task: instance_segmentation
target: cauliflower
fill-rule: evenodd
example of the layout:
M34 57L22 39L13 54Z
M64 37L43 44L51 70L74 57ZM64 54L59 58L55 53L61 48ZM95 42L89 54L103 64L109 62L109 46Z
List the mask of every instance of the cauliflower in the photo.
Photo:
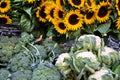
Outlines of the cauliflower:
M107 65L111 65L118 61L119 61L119 57L120 57L118 52L115 50L109 47L105 46L101 52L100 55L100 62L101 62Z
M116 80L113 75L114 74L110 73L110 71L106 69L102 69L98 71L97 71L93 74L88 77L88 80Z
M50 63L44 62L46 63L40 63L37 68L35 68L33 72L32 79L30 80L60 80L61 77L59 72L57 70L55 66Z
M79 37L78 40L80 42L81 42L84 48L89 49L98 50L101 46L101 38L97 36L93 35L83 35Z
M61 53L63 54L59 55L55 64L55 65L59 70L65 74L68 74L71 70L69 67L69 63L68 65L66 61L65 63L65 59L70 59L70 57L69 53Z
M97 59L96 55L95 55L91 52L85 51L87 52L81 52L77 54L76 55L76 60L75 61L78 68L81 69L84 67L86 67L86 71L87 70L89 66L89 70L91 67L91 70L92 68L94 73L94 70L97 70L100 68L100 64Z

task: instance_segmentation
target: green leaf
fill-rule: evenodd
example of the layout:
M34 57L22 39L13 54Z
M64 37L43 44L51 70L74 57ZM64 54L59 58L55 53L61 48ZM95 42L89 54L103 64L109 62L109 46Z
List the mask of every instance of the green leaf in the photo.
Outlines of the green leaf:
M109 20L108 22L101 24L97 27L97 29L100 33L104 34L108 32L110 27L111 23Z
M21 17L21 19L20 24L23 30L23 31L30 32L32 31L34 27L32 26L31 25L31 21L29 17L23 14Z
M32 9L32 7L24 7L23 10L28 14L31 19L32 17L32 13L31 15Z

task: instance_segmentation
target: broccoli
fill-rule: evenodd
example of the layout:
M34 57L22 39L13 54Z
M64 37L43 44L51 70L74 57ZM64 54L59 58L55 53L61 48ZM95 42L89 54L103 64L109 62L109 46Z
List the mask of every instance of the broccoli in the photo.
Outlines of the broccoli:
M6 36L1 36L0 39L0 61L4 63L6 62L10 62L8 61L15 55L14 50L16 44L18 44L18 40L17 39L19 38L14 37L10 37L10 38ZM13 40L16 39L16 41Z
M23 51L22 51L17 54L11 59L9 64L8 65L8 69L9 67L10 71L14 72L18 70L25 69L30 69L30 66L31 62L30 57L25 50Z
M32 79L30 80L60 80L60 76L61 77L59 72L58 71L55 66L50 63L44 62L46 63L40 63L37 68L35 68L33 72Z
M19 70L11 74L11 80L31 80L32 75L32 71L30 70Z
M6 69L2 69L4 68L0 69L0 80L7 80L9 78L10 72Z

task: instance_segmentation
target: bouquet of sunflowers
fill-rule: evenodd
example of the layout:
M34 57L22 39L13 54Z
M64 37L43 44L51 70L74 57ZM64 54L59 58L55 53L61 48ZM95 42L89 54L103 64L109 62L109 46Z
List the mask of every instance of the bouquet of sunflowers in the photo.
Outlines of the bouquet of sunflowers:
M1 0L0 3L0 24L10 24L21 25L22 29L27 32L31 32L38 35L42 34L45 36L49 36L58 37L62 35L63 37L63 35L70 38L74 38L76 36L81 35L86 33L89 34L99 33L100 36L105 36L110 33L117 34L118 39L119 37L119 33L120 25L119 27L120 21L119 17L120 15L119 4L119 0Z

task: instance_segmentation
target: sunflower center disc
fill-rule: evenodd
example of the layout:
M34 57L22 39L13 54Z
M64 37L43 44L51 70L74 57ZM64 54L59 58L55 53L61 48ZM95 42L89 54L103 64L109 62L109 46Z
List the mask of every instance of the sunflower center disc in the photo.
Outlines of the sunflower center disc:
M90 0L87 0L87 3L90 7L91 5L91 4Z
M7 4L4 2L2 2L0 6L1 8L5 8Z
M61 11L59 11L58 14L60 18L63 18L63 12Z
M53 15L54 11L54 7L50 12L50 16L53 18L54 18Z
M99 10L98 15L99 17L103 17L107 15L106 14L108 13L108 10L106 6L102 6Z
M73 25L77 24L79 20L77 18L79 17L75 14L72 14L69 18L69 23Z
M5 18L0 18L0 24L6 24L7 23L7 19Z
M64 30L66 28L64 24L65 23L60 23L59 25L60 29Z
M81 4L81 0L72 0L72 2L76 5L80 5Z
M88 12L87 16L86 17L87 19L91 19L94 13L95 12Z
M43 18L47 17L46 16L45 11L44 13L45 9L45 6L43 6L39 12L39 15Z

